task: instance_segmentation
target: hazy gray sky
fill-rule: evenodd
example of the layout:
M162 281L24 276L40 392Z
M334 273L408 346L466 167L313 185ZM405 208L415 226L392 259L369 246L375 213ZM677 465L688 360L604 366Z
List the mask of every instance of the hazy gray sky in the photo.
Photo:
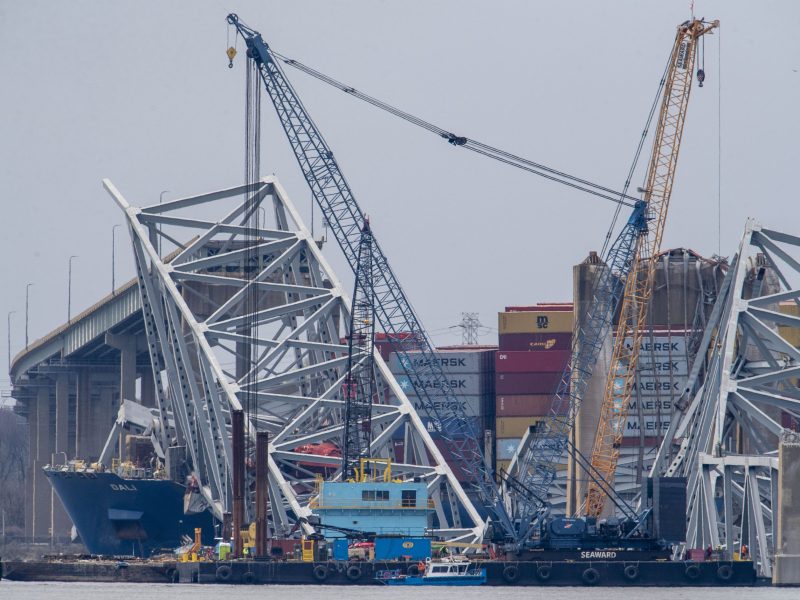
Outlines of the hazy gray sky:
M109 177L134 206L155 203L162 189L172 198L239 184L243 177L244 57L227 69L225 15L234 10L281 52L451 130L617 189L622 185L678 25L689 17L689 0L663 1L310 1L56 2L0 0L0 132L0 246L3 281L0 296L3 373L6 365L6 315L12 309L12 353L23 347L25 286L31 281L30 335L35 340L66 320L68 255L74 254L73 315L111 291L111 228L124 220L101 187L100 178ZM496 328L496 313L506 305L571 299L571 266L601 244L612 215L612 204L466 152L289 69L288 74L335 153L384 250L429 330L439 330L458 321L462 311L478 311L484 323ZM800 87L800 2L696 1L696 15L721 19L721 34L706 39L706 86L692 93L664 246L688 246L707 256L718 251L718 108L721 99L721 248L724 255L733 253L747 216L789 231L800 232L795 187L798 158ZM262 171L276 173L308 220L311 196L265 96ZM134 275L126 230L117 229L117 283ZM350 281L335 243L326 252L343 280ZM437 343L458 342L457 335L435 335Z

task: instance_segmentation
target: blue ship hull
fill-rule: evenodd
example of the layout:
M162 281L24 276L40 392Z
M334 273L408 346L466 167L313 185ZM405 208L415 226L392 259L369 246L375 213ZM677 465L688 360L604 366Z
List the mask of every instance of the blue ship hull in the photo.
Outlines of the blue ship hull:
M483 585L487 582L485 573L481 576L470 576L426 577L406 577L402 578L385 580L384 582L390 586L474 586Z
M151 479L124 479L114 473L98 473L55 471L46 470L45 473L89 552L97 555L146 557L163 550L170 551L181 545L181 536L193 537L195 527L203 528L203 543L212 545L214 536L214 519L208 511L195 514L183 514L184 486L169 480Z

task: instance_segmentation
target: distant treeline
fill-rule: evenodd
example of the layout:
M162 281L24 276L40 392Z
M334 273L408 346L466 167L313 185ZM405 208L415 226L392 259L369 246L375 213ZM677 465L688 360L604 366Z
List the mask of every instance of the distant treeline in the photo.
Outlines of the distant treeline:
M25 502L25 474L27 462L28 442L27 428L24 420L8 408L0 408L0 519L5 518L5 532L7 536L19 536L24 534Z

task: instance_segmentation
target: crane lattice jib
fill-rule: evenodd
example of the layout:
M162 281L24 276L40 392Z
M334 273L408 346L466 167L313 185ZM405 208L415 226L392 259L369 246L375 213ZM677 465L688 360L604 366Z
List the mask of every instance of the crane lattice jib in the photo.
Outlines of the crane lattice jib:
M626 280L624 292L608 375L606 381L599 423L591 458L592 468L606 481L603 487L591 480L587 486L586 515L600 517L608 494L603 490L613 486L621 442L626 424L629 404L635 382L642 334L646 326L647 309L652 295L655 270L667 216L694 71L698 38L718 26L718 21L707 25L697 19L679 26L671 56L644 191L648 226L636 242L636 256Z
M565 455L568 439L603 345L612 328L614 316L623 293L626 276L630 272L634 260L637 240L647 227L645 201L638 201L625 225L603 258L605 263L597 273L591 289L592 300L585 316L577 323L573 344L572 359L563 372L548 415L530 432L525 445L521 448L516 475L528 493L517 496L515 514L518 518L517 543L522 544L531 537L540 511L545 508L550 487L556 477L558 468Z
M499 490L486 463L479 441L481 434L467 418L434 354L432 345L377 241L373 236L375 319L386 333L424 407L425 414L440 430L441 438L456 466L465 473L474 474L473 484L483 504L506 535L513 536L513 527L501 499ZM245 25L233 14L228 16L228 21L246 41L248 57L256 61L263 81L304 176L332 232L354 273L358 264L358 247L364 216L331 150L259 33ZM409 352L415 353L415 360L410 359Z
M376 389L374 371L374 335L375 309L373 283L372 234L367 220L362 229L358 255L358 267L356 271L349 328L347 373L342 388L345 410L342 447L342 479L354 478L358 481L362 475L359 468L361 458L368 458L372 437L372 404Z

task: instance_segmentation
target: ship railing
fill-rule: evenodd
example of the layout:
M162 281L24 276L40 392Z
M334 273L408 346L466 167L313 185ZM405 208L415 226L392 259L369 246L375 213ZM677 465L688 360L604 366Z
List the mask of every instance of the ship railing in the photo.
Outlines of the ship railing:
M308 506L313 509L362 510L431 510L435 508L434 500L429 499L425 502L413 502L403 501L399 503L389 503L381 501L366 501L355 505L353 500L346 500L340 503L327 501L323 503L317 498L310 500Z

